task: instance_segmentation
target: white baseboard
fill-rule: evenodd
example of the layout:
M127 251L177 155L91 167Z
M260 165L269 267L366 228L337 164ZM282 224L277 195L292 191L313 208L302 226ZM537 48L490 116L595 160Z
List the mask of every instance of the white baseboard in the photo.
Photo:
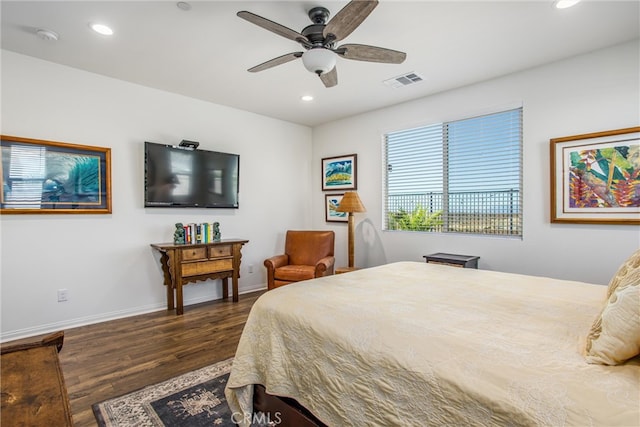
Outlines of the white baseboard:
M0 343L36 336L73 328L139 315L159 311L166 310L166 303L158 303L145 306L141 306L102 314L94 316L89 316L61 321L18 330L2 334L0 337ZM206 297L188 299L184 301L184 306L222 299L220 298L210 299ZM267 289L266 284L262 284L251 288L243 288L239 295Z

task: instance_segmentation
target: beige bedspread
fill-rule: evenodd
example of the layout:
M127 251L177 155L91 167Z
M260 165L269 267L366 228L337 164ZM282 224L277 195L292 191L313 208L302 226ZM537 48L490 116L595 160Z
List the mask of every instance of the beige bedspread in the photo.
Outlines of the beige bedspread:
M602 305L607 287L578 282L414 262L401 262L284 286L263 294L253 307L240 341L225 395L233 412L251 414L253 384L262 383L270 394L293 397L329 426L438 426L442 425L513 426L640 426L640 360L636 358L621 366L588 365L581 354L584 338Z

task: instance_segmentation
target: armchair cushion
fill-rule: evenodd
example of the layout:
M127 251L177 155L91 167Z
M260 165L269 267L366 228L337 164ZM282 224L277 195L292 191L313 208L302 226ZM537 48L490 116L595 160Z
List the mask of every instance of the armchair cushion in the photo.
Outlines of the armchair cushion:
M315 265L287 265L281 267L277 269L276 274L276 278L281 281L295 282L315 278Z
M286 233L285 248L285 253L271 257L263 262L267 270L268 288L270 289L291 283L332 274L334 270L334 231L290 230Z

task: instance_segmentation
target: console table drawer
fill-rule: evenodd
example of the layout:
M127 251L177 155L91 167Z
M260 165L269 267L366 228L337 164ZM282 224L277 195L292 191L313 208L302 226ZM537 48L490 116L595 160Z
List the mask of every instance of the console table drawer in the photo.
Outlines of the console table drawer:
M225 246L214 246L209 248L209 258L224 257L231 256L232 252L232 248L230 244Z
M214 260L190 263L186 263L182 264L182 275L186 277L187 276L199 275L219 272L233 270L233 261L230 257L230 259L226 259Z
M199 247L186 249L181 250L182 260L187 261L194 260L207 259L206 247Z

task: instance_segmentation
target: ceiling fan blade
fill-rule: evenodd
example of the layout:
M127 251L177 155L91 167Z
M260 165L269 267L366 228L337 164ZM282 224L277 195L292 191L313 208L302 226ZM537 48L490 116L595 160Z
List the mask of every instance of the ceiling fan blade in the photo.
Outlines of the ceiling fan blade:
M333 17L326 25L323 32L324 38L333 41L342 40L354 31L366 18L378 4L378 0L352 0Z
M373 62L399 64L403 62L406 58L406 53L394 50L373 46L358 44L346 44L338 47L335 51L342 57L346 59Z
M277 57L258 65L247 70L250 72L257 72L265 70L294 60L303 56L303 52L294 52Z
M327 88L336 86L338 83L337 71L337 67L333 66L335 67L330 71L328 73L324 73L320 75L320 78L325 86Z
M306 41L306 38L301 34L293 30L282 25L247 11L239 11L237 16L274 33L291 40L299 42Z

